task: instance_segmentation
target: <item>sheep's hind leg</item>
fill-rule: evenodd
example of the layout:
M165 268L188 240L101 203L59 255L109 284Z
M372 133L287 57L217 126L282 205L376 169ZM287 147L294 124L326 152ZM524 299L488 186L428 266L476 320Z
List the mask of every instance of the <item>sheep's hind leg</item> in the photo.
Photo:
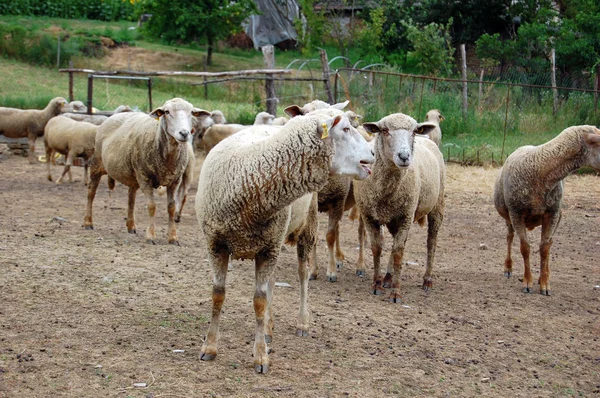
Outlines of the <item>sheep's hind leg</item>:
M52 182L51 167L51 159L53 155L53 150L47 143L45 149L46 153L46 157L47 173L47 179Z
M530 265L530 245L528 240L526 228L522 218L520 215L511 215L511 221L512 225L520 240L520 251L524 261L524 266L523 287L522 291L525 293L533 293L533 288L532 275Z
M93 230L93 220L92 211L93 203L98 186L101 178L103 174L99 172L95 171L94 167L91 168L90 182L88 186L88 193L87 198L86 211L84 221L84 228L87 230Z
M167 204L168 212L168 243L178 245L180 245L177 234L175 223L176 203L174 195L176 194L175 190L177 187L177 185L172 185L167 187L167 196L168 206Z
M265 334L268 306L268 297L269 281L276 266L278 250L274 249L270 250L268 249L255 256L255 292L253 301L256 319L256 323L255 340L253 350L255 372L266 374L269 368L269 363L268 349L266 341Z
M147 199L147 206L149 218L149 223L146 232L146 242L152 244L156 244L155 219L156 205L154 197L154 191L150 185L146 185L141 188Z
M433 283L432 275L436 249L437 245L437 239L438 233L443 221L443 213L436 211L432 211L427 215L428 221L427 252L427 257L426 270L423 279L423 284L422 286L425 291L432 289Z
M37 163L37 159L35 157L35 141L37 137L35 134L28 133L28 148L29 146L28 160L30 164L34 164Z
M128 194L128 211L126 225L129 234L136 234L135 218L134 214L135 204L136 199L137 187L129 187Z
M507 254L505 259L504 270L504 277L510 278L512 274L513 270L513 263L511 253L512 248L512 244L514 237L514 229L511 224L509 219L506 223L508 231L507 234Z
M363 219L359 215L358 237L359 245L358 262L357 260L356 274L357 276L364 277L366 273L364 263L364 250L366 235L366 233Z
M218 337L218 333L222 306L225 298L225 289L229 258L228 253L214 253L209 252L209 261L213 271L213 277L212 300L213 304L212 311L212 316L209 328L205 340L201 349L200 359L204 361L212 360L217 356Z
M329 256L327 274L327 280L330 282L337 282L337 267L341 268L343 264L343 259L339 260L336 257L335 246L337 241L339 247L339 222L343 215L343 203L341 208L336 208L329 211L329 221L326 236Z
M540 291L542 295L550 296L549 279L550 275L549 262L549 255L552 244L552 237L557 228L561 218L561 213L554 214L550 213L546 213L543 218L540 248L540 275L539 279Z
M373 282L371 289L374 295L382 295L385 291L382 280L380 270L380 266L383 242L380 224L368 221L367 223L369 236L371 244L371 249L373 257Z
M72 156L71 152L69 152L66 157L65 162L65 164L62 175L57 179L56 184L60 184L67 173L69 174L69 182L72 183L72 175L70 169L70 168L72 164Z

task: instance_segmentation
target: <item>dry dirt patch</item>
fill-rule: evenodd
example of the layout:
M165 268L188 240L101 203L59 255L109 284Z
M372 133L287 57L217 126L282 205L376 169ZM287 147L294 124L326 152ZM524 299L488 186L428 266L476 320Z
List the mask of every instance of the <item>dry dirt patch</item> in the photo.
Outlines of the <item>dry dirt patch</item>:
M271 371L267 376L254 375L252 361L253 324L253 263L235 261L229 274L218 359L209 363L197 359L211 309L210 272L199 236L191 197L178 228L182 247L166 244L166 206L162 197L157 210L158 245L145 244L143 234L128 235L125 226L127 191L119 184L113 197L108 196L104 179L95 201L95 230L82 230L86 196L79 167L73 171L77 182L58 186L45 179L45 165L29 165L25 158L10 155L0 166L0 397L196 397L201 396L278 397L379 396L432 397L464 396L526 397L599 396L600 390L600 291L593 288L599 284L600 220L598 177L573 175L567 179L563 222L555 236L551 262L551 297L521 294L522 259L515 258L515 277L506 280L501 274L505 249L505 226L491 204L491 189L498 170L449 166L447 186L447 212L440 235L433 291L425 294L420 288L425 258L425 230L414 225L408 244L402 286L403 304L395 305L369 294L370 276L360 279L353 274L357 253L356 226L344 218L341 239L348 260L334 284L321 279L310 282L311 328L308 338L294 337L298 300L295 249L285 248L277 272L277 281L288 282L293 288L277 288L274 303L275 325ZM322 277L327 259L323 233L327 220L322 214L318 256ZM148 225L143 194L139 194L136 214L139 232ZM534 272L539 274L539 260L534 256ZM539 243L539 229L531 235ZM134 383L146 383L146 387L134 387ZM367 256L368 272L372 262Z

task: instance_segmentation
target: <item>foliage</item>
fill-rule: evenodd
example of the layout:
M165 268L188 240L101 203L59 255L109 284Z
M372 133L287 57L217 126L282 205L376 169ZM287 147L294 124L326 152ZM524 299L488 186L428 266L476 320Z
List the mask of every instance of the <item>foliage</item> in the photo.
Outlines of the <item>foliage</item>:
M453 21L450 19L446 26L433 23L423 26L417 26L410 21L408 22L402 21L407 30L407 37L415 50L408 54L416 60L423 73L430 75L450 75L454 61L453 55L455 50L451 44L451 37L449 31Z
M257 12L256 6L252 0L182 0L175 2L168 0L141 0L140 5L140 12L153 14L150 20L144 24L143 29L151 38L163 40L168 43L199 43L208 45L208 65L212 62L211 56L215 42L241 30L241 22L250 15Z
M127 0L64 0L60 1L46 0L0 0L0 15L15 15L38 16L77 19L89 19L106 21L129 20L134 17L134 6L133 1Z
M324 7L316 12L314 6L318 0L298 0L298 4L302 15L304 16L304 20L295 20L295 28L298 33L299 31L298 42L303 53L308 53L323 45L324 38L328 36L329 26Z
M383 25L385 21L384 12L384 8L377 8L370 11L370 17L366 22L363 28L356 32L357 38L357 46L360 50L359 55L364 58L373 54L380 54L383 49Z

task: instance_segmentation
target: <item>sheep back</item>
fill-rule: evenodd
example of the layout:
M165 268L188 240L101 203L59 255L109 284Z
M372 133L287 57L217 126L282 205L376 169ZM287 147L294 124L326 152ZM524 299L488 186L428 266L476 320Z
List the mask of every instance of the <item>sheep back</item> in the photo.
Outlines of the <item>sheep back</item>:
M98 126L85 122L78 122L66 117L60 115L50 119L45 128L44 139L45 145L66 156L70 150L74 157L81 156L88 158L92 156L95 146L95 139Z

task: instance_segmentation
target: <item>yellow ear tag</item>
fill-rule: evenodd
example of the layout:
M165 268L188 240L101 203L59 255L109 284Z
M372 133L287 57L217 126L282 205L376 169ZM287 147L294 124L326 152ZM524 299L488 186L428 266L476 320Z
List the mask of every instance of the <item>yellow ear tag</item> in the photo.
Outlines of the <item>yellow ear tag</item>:
M326 123L322 123L323 133L321 137L323 139L327 138L329 135L328 128Z

